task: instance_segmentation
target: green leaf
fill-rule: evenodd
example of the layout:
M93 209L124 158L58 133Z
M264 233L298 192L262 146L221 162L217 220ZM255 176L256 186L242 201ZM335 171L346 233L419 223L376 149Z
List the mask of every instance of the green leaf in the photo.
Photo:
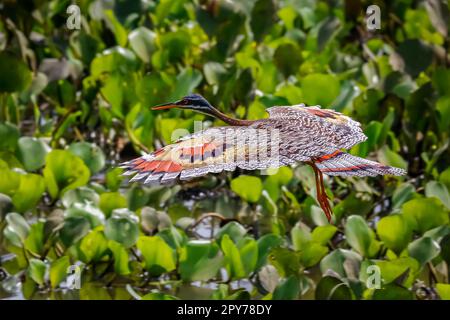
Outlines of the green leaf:
M65 218L74 217L83 217L89 222L91 227L94 228L104 223L104 216L102 212L96 207L88 203L86 204L80 203L76 203L65 211Z
M105 229L105 234L108 239L116 241L122 244L127 248L135 244L138 238L139 234L139 229L138 225L139 221L138 217L132 212L125 208L123 209L118 209L114 210L110 218L106 220Z
M329 276L325 276L318 282L317 287L315 293L315 299L320 300L352 300L352 292L348 285L339 279L335 277Z
M152 292L145 295L140 299L143 300L179 300L177 297L170 295L158 292Z
M83 237L83 238L79 244L80 258L83 262L87 263L96 262L100 261L103 256L105 255L108 248L108 242L103 232L98 230L93 230Z
M239 250L228 235L226 233L222 239L221 244L221 248L224 254L226 264L228 273L231 279L236 279L243 278L247 276L240 254Z
M246 235L247 231L243 225L235 221L231 221L223 226L216 234L216 238L220 244L222 240L224 235L228 235L233 241L235 244L239 241Z
M444 205L446 208L450 210L450 196L449 192L447 188L443 183L435 181L430 181L426 184L425 189L425 195L428 197L435 197L439 199Z
M267 258L271 250L276 247L280 246L283 242L283 238L277 235L273 234L266 234L261 237L257 240L258 250L258 258L257 267L255 268L259 269L264 265L267 263Z
M75 155L82 159L91 172L92 175L102 170L105 165L105 156L102 150L96 145L85 142L78 142L70 145L68 150Z
M359 269L362 260L360 255L353 251L344 249L336 249L323 258L320 263L320 268L323 275L327 273L328 269L333 271L343 278L349 278L353 275L347 273L348 272ZM350 269L346 266L351 266L351 269Z
M34 174L27 174L23 175L20 175L20 183L18 188L15 192L12 198L13 203L17 211L22 212L35 208L36 205L39 201L45 190L45 182L41 175Z
M273 293L272 299L275 300L294 300L298 298L300 291L300 282L297 276L292 275L287 278L281 281L275 289Z
M13 92L25 90L30 84L32 79L32 74L27 65L23 61L16 57L12 55L5 52L0 52L0 92Z
M39 222L32 224L29 233L25 241L25 248L31 252L35 253L36 255L40 255L43 253L44 243L44 222L40 221Z
M27 171L34 171L42 167L45 163L45 158L47 154L50 150L49 146L40 139L29 137L21 137L18 142L18 158L22 163Z
M442 300L450 300L450 284L437 283L436 285L436 289L438 293Z
M398 53L402 58L404 62L405 66L405 71L409 74L414 77L418 76L420 72L424 71L432 62L433 54L432 48L427 44L421 40L413 39L408 39L400 44L398 48Z
M176 268L175 259L175 255L173 249L161 238L157 236L140 236L137 241L137 247L140 251L144 259L144 264L146 269L153 275L159 275L163 273L172 271Z
M250 26L256 41L260 42L265 34L268 33L275 21L276 6L276 2L273 0L257 0L254 5L251 14Z
M6 227L4 230L4 234L7 239L15 246L22 247L30 231L30 227L27 222L23 217L23 216L17 213L12 212L7 214L5 218L6 223Z
M337 97L338 97L340 88L339 80L333 75L329 74L311 74L304 77L301 81L302 89L305 101L309 105L318 105L326 107L330 106Z
M244 175L242 175L236 178L231 181L231 187L232 191L239 195L243 200L254 203L258 201L260 198L263 190L262 183L260 179L256 177Z
M101 210L102 210L106 217L109 217L114 210L117 209L123 208L127 208L127 201L125 197L118 192L105 192L100 195L99 206Z
M52 288L56 288L67 276L68 274L67 272L70 265L70 260L68 256L64 256L60 258L53 261L52 262L50 266L50 281Z
M388 284L384 286L380 289L375 290L372 297L373 300L413 300L413 293L407 289L406 288L394 283L390 284Z
M32 258L29 262L28 273L28 274L37 284L42 285L44 284L45 279L45 275L47 267L45 263L41 260Z
M57 198L59 194L63 194L68 190L77 188L77 187L85 185L89 180L90 176L89 170L80 158L77 157L68 151L62 150L53 150L46 156L46 165L43 172L47 188L52 198Z
M63 227L60 232L60 236L61 240L65 247L69 247L76 243L80 240L87 234L88 234L91 227L89 220L85 217L81 216L72 216L74 217L69 217L65 219Z
M216 244L209 241L197 240L191 240L181 249L179 269L182 281L206 281L215 278L219 270L223 265L223 258L220 254L219 248Z
M448 213L444 209L438 199L430 198L421 198L419 199L414 199L407 202L402 206L402 211L405 216L411 224L412 228L422 234L426 231L444 224L448 224L449 220Z
M319 226L314 229L311 234L311 239L312 241L322 245L327 245L327 244L333 237L337 231L337 227L333 225L325 225L323 226Z
M20 138L20 133L18 129L15 125L8 123L0 123L0 137L2 137L2 139L0 139L0 151L5 151L14 152L16 149L18 144L19 136ZM1 84L1 79L0 81L0 86Z
M378 155L378 160L382 163L391 166L405 169L406 170L408 165L406 161L399 155L391 150L387 145L385 145L379 150Z
M146 63L148 63L151 61L151 57L156 48L155 41L156 43L156 34L152 31L144 27L139 27L131 32L128 36L129 41L131 47L140 59Z
M276 268L281 277L288 277L291 275L298 275L301 269L300 262L300 254L294 251L287 248L280 247L276 247L271 250L268 257L269 262Z
M380 268L381 276L384 284L388 284L398 279L402 275L409 269L409 273L405 280L401 284L407 287L411 286L418 272L420 267L419 263L415 259L408 257L404 257L393 260L388 261L384 261L380 260L376 261L376 265Z
M359 216L351 215L347 220L345 227L345 233L346 239L349 244L353 249L357 251L362 255L366 257L370 257L375 255L379 249L379 244L376 242L374 233L369 227L363 218Z
M410 256L418 261L422 267L426 263L430 261L434 258L439 255L441 249L439 245L436 241L429 237L423 237L411 242L408 246L408 251Z
M79 187L79 188L68 190L63 196L61 200L65 208L69 208L77 203L86 204L99 205L99 195L93 190L87 187Z
M122 275L126 275L130 274L129 261L129 255L125 247L121 244L113 240L109 240L108 242L108 246L111 251L112 251L114 258L114 269L117 274Z
M393 251L398 254L405 248L412 239L412 231L410 226L406 220L403 215L391 215L382 218L377 225L377 232L380 238L386 246Z

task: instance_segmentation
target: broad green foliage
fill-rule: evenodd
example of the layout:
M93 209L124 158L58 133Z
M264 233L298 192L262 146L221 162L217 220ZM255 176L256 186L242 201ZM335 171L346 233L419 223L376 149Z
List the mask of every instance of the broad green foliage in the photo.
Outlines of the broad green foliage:
M83 19L80 31L66 28L68 1L7 1L0 7L0 226L1 275L5 271L6 279L0 282L0 293L27 298L143 299L450 299L449 279L450 259L450 131L449 8L441 1L377 1L382 11L381 30L367 31L364 11L372 1L222 0L78 1ZM313 170L305 165L287 166L277 170L225 172L166 186L129 184L118 164L150 152L195 131L224 124L219 120L187 110L151 111L151 106L176 100L191 92L199 93L223 112L240 119L265 119L269 107L304 103L338 111L360 123L368 139L347 152L408 170L407 177L324 177L324 183L335 215L330 225L317 202ZM82 271L81 290L68 289L75 266ZM378 274L380 288L373 288Z

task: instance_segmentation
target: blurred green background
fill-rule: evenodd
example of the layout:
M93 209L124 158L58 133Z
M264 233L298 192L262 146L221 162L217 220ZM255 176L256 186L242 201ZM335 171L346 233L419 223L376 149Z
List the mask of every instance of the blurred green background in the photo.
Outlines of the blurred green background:
M252 0L191 0L29 1L5 0L0 7L0 298L27 299L226 299L450 299L449 269L450 263L450 157L449 148L450 110L449 3L437 0L366 1ZM194 130L194 121L205 121L205 126L224 125L218 121L189 111L152 112L148 107L177 99L191 92L199 93L224 112L239 118L254 119L266 117L265 109L274 105L317 104L343 112L361 122L368 139L349 152L408 170L407 177L325 179L335 215L334 224L328 224L315 199L314 175L309 167L282 168L276 175L263 176L256 172L238 172L215 175L170 187L146 187L125 183L115 165L171 142L174 129ZM381 28L370 32L366 25L366 8L374 3L381 9ZM71 289L75 279L66 270L73 265L81 266L81 289ZM67 10L72 3L80 6L80 29L69 28L76 20L76 11Z

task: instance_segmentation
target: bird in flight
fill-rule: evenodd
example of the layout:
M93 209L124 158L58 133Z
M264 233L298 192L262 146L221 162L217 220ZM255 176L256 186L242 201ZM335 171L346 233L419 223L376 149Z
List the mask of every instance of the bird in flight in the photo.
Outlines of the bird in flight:
M258 120L242 120L229 117L215 108L204 98L197 94L191 94L178 101L152 107L153 111L173 108L190 109L218 118L230 126L212 127L184 137L174 143L138 158L119 165L126 170L123 174L132 177L129 182L136 181L146 184L169 184L179 180L186 180L208 174L224 171L233 171L237 168L248 170L263 170L302 162L312 167L315 177L317 201L330 222L332 211L323 181L323 173L332 176L346 176L406 175L406 170L388 166L341 151L366 140L360 124L349 117L330 109L322 109L318 106L307 107L303 104L288 106L279 106L268 108L269 117Z

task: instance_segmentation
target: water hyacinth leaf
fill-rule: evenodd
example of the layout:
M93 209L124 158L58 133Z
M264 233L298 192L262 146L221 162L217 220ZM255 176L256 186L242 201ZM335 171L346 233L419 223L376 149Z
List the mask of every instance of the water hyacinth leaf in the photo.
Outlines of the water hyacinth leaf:
M12 55L5 52L0 52L0 92L14 92L23 90L27 88L30 84L32 80L32 74L27 65L21 60L17 57Z
M346 272L350 270L344 266L349 265L353 266L352 270L359 268L362 259L360 255L353 251L344 249L338 249L331 252L321 260L320 265L320 269L322 274L326 274L330 270L331 270L343 278L349 278L352 276Z
M280 246L284 242L283 238L277 235L273 234L266 234L258 239L257 241L258 249L258 260L256 268L258 269L262 267L267 262L267 258L271 250L276 247Z
M163 273L172 271L176 268L175 259L175 255L173 249L161 238L157 236L140 236L137 241L137 247L142 254L144 261L144 265L147 270L153 275L160 275Z
M222 239L221 244L221 248L225 258L226 267L230 278L234 279L238 279L247 276L241 257L239 250L233 242L229 236L229 235L225 234Z
M226 235L228 235L233 242L236 243L239 241L246 235L247 231L243 225L235 221L231 221L223 226L218 232L216 235L216 238L220 244L222 240L222 238Z
M439 245L436 241L429 237L423 237L411 242L408 246L408 251L410 256L418 261L422 267L426 263L430 261L434 258L439 255L441 249Z
M31 225L29 233L25 241L25 245L24 247L29 251L37 255L41 255L43 253L44 245L44 222L40 221Z
M109 240L108 243L108 248L112 251L114 259L114 269L117 274L122 275L126 275L130 274L129 261L129 255L125 247L121 244L113 240Z
M423 198L421 199L413 199L405 203L402 207L402 212L411 224L413 229L417 231L422 234L426 231L431 229L448 223L449 219L448 213L446 212L438 199L430 198Z
M435 181L431 181L426 184L425 189L425 195L428 197L435 197L439 199L444 205L446 208L450 210L450 196L449 192L447 188L443 183Z
M319 280L315 293L315 299L320 300L352 300L352 292L348 285L343 282L339 279L335 277L330 276L326 276Z
M148 63L151 61L151 57L156 48L155 42L156 38L156 34L152 31L144 27L139 27L131 32L128 37L131 47L140 59L146 63Z
M246 274L252 273L255 269L258 259L258 249L257 242L253 238L249 237L245 237L238 243L238 247L241 258Z
M412 238L412 230L408 222L403 215L392 215L381 218L377 225L377 233L380 238L387 247L392 250L398 254L408 245Z
M65 150L53 150L46 156L46 165L43 172L47 188L52 198L56 198L59 194L63 194L68 190L76 188L85 185L89 180L90 174L89 169L80 158Z
M439 295L442 300L450 300L450 284L438 283L436 285L436 289Z
M300 291L300 282L297 276L292 275L287 278L281 281L275 289L273 293L272 298L274 300L294 300L298 298Z
M78 142L70 145L68 150L83 160L86 165L90 170L92 175L98 172L105 166L105 156L103 152L99 147L94 144L92 144L85 142Z
M99 208L102 210L106 217L109 217L111 214L115 209L126 208L127 206L127 201L125 197L118 192L105 192L100 195L99 204Z
M319 226L314 229L311 234L311 239L312 241L322 245L326 245L333 237L337 231L337 227L333 225L327 225L323 226Z
M12 212L7 214L5 219L7 224L4 230L4 234L7 239L15 246L22 247L22 245L25 241L28 236L30 229L30 227L27 222L23 217L23 216L17 213Z
M413 185L409 183L404 183L402 184L396 188L392 197L393 207L393 209L400 209L403 204L409 200L411 200L414 194L415 189Z
M280 276L285 278L291 275L298 275L301 268L300 263L300 255L298 252L282 247L274 247L270 252L268 256L269 261L277 270Z
M50 266L50 270L49 274L51 287L55 288L67 277L68 273L68 269L70 265L70 260L68 256L64 256L51 262Z
M80 203L76 203L66 210L64 214L65 218L76 217L83 217L89 222L91 227L94 228L104 223L104 216L102 212L96 207L88 203L86 204Z
M367 224L363 218L359 216L350 216L347 220L345 227L345 233L347 241L353 249L354 249L362 255L366 257L370 257L374 255L378 252L379 247L379 243L375 240L375 236L373 231L369 228Z
M35 174L20 174L20 183L12 198L13 203L17 211L24 212L31 209L35 207L38 201L39 201L45 190L45 182L42 176Z
M33 258L29 260L28 274L33 280L33 281L42 286L44 284L45 278L45 274L47 269L47 265L43 261L38 259Z
M195 240L191 240L181 249L180 258L180 264L179 268L182 281L206 281L215 278L219 270L223 265L223 258L220 254L219 248L216 244L209 241Z
M64 218L64 224L60 232L60 238L65 247L69 247L76 243L80 240L87 234L88 234L91 227L90 223L88 219L82 216L75 216L71 217Z
M373 300L413 300L413 293L409 290L404 287L394 283L392 283L384 286L380 289L375 290L372 297Z
M257 0L254 5L251 14L250 26L256 41L261 41L264 35L269 31L273 24L275 20L276 6L276 2L273 0Z
M7 195L11 197L15 194L16 190L19 188L21 179L21 174L15 171L9 170L9 168L7 164L1 160L0 161L0 193L6 194Z
M250 176L242 175L236 178L231 181L231 187L232 191L239 195L243 200L254 203L260 199L263 187L261 180L257 177Z
M328 248L325 246L312 242L312 243L301 250L300 255L300 261L303 266L307 268L311 267L317 264L328 252Z
M0 123L0 135L2 138L0 141L0 151L5 151L14 152L16 149L18 144L19 136L20 138L20 133L18 129L15 125L14 125L7 122L5 123Z
M179 300L177 297L170 295L158 292L151 292L141 297L141 300Z
M301 84L306 105L318 105L326 107L332 104L339 94L340 86L339 81L334 75L328 74L310 74L305 77L301 80Z
M419 262L413 258L409 257L404 257L389 261L385 261L381 260L376 261L376 265L380 268L381 276L384 284L388 284L396 280L407 272L407 276L400 284L406 287L410 287L412 284L420 267Z
M95 191L90 188L86 187L80 187L78 188L69 190L64 194L62 198L62 202L65 208L68 208L72 206L77 203L97 205L99 204L100 197Z
M45 163L45 158L50 149L48 145L40 139L31 137L21 137L18 141L18 158L22 163L27 171L34 171L42 167Z
M139 229L138 225L139 221L138 217L132 212L125 208L114 210L110 218L107 219L105 226L105 234L108 239L116 241L128 248L135 244L139 235Z
M421 72L425 70L429 66L432 61L433 55L432 48L424 42L420 40L414 39L408 39L400 44L398 48L398 53L402 58L404 62L405 67L405 71L412 76L415 77Z
M108 242L103 232L99 230L92 230L86 235L85 235L79 244L80 259L85 263L96 262L100 261L104 254L105 255L108 248Z

